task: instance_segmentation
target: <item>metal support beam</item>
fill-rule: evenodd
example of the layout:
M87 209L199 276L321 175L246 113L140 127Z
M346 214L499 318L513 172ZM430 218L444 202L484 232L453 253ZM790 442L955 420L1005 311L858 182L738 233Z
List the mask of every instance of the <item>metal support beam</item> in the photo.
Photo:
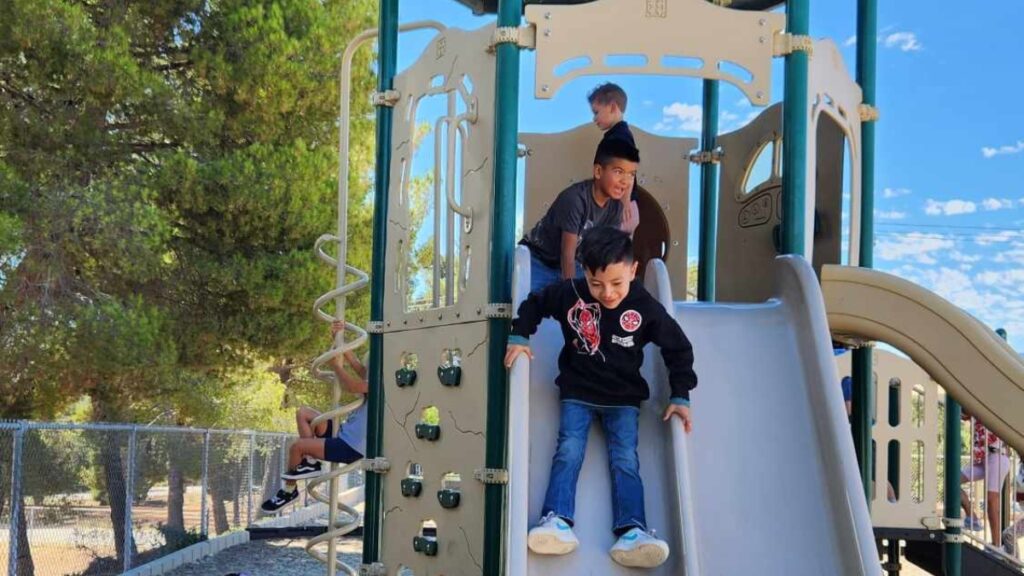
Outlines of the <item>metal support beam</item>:
M946 520L943 560L945 576L960 576L962 568L962 557L960 469L961 433L960 429L961 409L957 402L947 395L945 409L945 472L944 476L945 486L944 513Z
M383 321L387 208L391 153L392 107L378 106L376 112L376 156L374 202L371 300L370 321ZM367 452L366 458L381 457L384 402L382 345L383 334L370 334ZM393 89L393 81L397 64L398 20L398 0L379 0L378 62L378 93L384 94ZM363 563L370 564L379 561L383 519L382 500L383 484L381 475L367 472L364 530Z
M126 573L132 566L132 545L133 541L132 522L132 516L134 484L136 469L137 441L137 427L133 427L129 435L127 461L127 469L125 474L124 517L124 532L123 543L124 549L123 568Z
M809 119L808 108L808 79L809 53L803 50L796 50L785 56L785 78L783 112L783 172L782 253L806 255L805 244L806 235L804 214L807 190L807 152ZM794 36L807 36L809 31L809 0L790 0L787 4L787 33Z
M489 302L496 303L511 302L513 267L516 179L518 151L518 103L520 60L520 46L510 43L496 45L496 78L494 170L494 197L492 217L492 237L490 259ZM507 465L508 412L508 376L503 362L510 322L504 315L488 318L488 380L485 467L492 469L505 469ZM505 543L504 532L508 485L497 483L485 485L485 520L483 574L498 575L505 572ZM499 0L497 26L502 27L519 27L523 8L523 0Z
M871 440L872 413L874 388L871 347L854 350L853 399L853 418L854 442L865 490L870 496L871 470L874 458ZM862 175L859 250L859 266L869 268L873 267L875 160L875 122L862 122L861 127L861 171ZM858 0L857 33L857 81L862 88L863 104L874 108L876 89L877 19L877 0Z
M698 282L698 301L714 301L717 251L718 181L718 164L713 161L700 164L701 192L699 239ZM703 115L701 149L702 154L713 155L717 145L720 83L714 80L703 80Z
M11 479L11 513L8 537L9 541L8 548L8 568L9 576L18 576L19 544L19 524L22 513L22 468L24 437L26 430L25 422L20 422L18 428L14 431L13 440Z

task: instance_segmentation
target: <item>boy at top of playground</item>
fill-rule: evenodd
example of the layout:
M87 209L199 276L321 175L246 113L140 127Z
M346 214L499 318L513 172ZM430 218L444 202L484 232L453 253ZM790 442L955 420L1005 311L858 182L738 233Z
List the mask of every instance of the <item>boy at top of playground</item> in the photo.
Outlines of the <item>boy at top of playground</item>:
M536 292L548 285L563 279L582 277L582 271L575 258L579 239L586 229L601 226L617 226L621 223L622 206L620 201L631 190L639 163L639 154L635 147L620 139L604 139L598 146L593 163L593 178L574 183L560 193L548 210L520 242L529 248L531 255L531 292Z
M583 461L591 421L598 418L604 427L611 473L614 516L613 533L619 538L609 552L618 564L633 567L654 567L663 563L669 555L668 545L648 531L645 515L644 494L637 453L640 406L650 395L648 384L640 374L645 344L657 344L668 368L671 397L663 419L679 415L687 432L692 429L688 394L697 384L691 344L680 327L659 302L635 280L637 267L628 233L607 225L589 230L581 241L579 258L585 270L585 279L567 279L530 294L520 307L513 323L505 360L508 368L521 353L532 358L528 339L545 317L558 320L565 340L559 358L560 421L558 439L540 522L529 531L528 546L537 554L568 554L579 545L573 531L576 485Z
M595 125L604 132L603 139L621 139L636 148L635 140L630 128L624 117L628 101L625 91L617 84L607 82L596 87L588 94L587 99L591 109ZM620 200L622 204L622 229L632 234L639 223L639 212L637 206L635 189L636 183L634 179L634 184L628 196Z
M264 502L260 508L266 512L275 512L297 498L299 494L297 480L315 478L323 473L321 461L349 464L364 458L366 441L367 407L365 402L351 414L335 435L330 419L313 426L312 422L321 413L305 405L296 411L296 421L299 437L289 448L287 472L282 475L286 485L277 494ZM345 391L352 394L366 395L368 391L366 366L350 350L331 359L329 366ZM345 328L344 321L336 321L332 323L332 337ZM355 376L344 369L346 361L353 368Z

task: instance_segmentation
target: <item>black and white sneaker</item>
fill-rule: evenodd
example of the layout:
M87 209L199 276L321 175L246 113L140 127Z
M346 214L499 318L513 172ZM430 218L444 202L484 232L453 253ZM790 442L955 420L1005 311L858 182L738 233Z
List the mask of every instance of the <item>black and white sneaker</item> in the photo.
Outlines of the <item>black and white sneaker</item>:
M318 461L311 463L303 459L297 466L283 474L282 478L286 480L295 480L306 479L316 477L322 475L322 463Z
M283 489L278 490L275 496L267 500L261 505L261 509L265 512L275 512L299 497L299 492L298 487L296 487L290 492Z

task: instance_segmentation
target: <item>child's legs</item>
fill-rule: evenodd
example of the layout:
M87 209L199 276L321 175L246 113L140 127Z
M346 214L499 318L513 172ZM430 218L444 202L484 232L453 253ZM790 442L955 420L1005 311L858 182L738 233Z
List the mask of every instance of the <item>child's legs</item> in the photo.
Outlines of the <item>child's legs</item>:
M530 292L538 292L544 288L561 280L561 274L560 270L548 266L532 255L530 268L531 272L530 287Z
M560 422L557 447L553 459L550 477L541 516L552 512L571 523L574 517L576 486L584 458L590 424L593 414L592 408L580 403L563 400L560 404Z
M986 498L986 512L988 517L991 535L993 544L998 546L1000 538L999 530L1002 524L1002 504L1001 500L1003 483L1009 471L1010 460L1006 455L991 453L986 457L986 475L985 482L987 491Z
M613 496L614 531L619 536L635 526L646 530L644 495L643 486L639 471L639 462L637 452L639 408L627 406L601 409L601 418L606 438L612 484Z
M321 413L309 407L303 406L296 411L296 421L298 434L300 438L311 438L315 436L322 436L323 433L327 426L327 421L321 423L314 427L311 423Z
M321 438L299 438L293 443L289 449L288 469L290 470L296 467L302 460L305 455L320 460L324 459L325 440Z

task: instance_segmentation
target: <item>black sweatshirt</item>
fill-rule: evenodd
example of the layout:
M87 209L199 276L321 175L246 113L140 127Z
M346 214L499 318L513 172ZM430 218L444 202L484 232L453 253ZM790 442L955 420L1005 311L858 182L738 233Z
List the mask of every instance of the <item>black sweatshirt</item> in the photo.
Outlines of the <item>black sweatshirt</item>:
M562 400L573 399L604 406L638 406L650 396L648 385L640 373L645 345L650 342L659 346L668 370L672 398L689 401L689 391L697 385L697 377L693 370L693 352L691 344L674 318L670 316L662 305L636 281L631 283L628 295L615 309L606 309L591 296L584 278L556 283L537 293L531 293L521 305L513 322L509 344L525 344L544 318L554 318L559 322L565 343L559 356L559 375L556 380Z

